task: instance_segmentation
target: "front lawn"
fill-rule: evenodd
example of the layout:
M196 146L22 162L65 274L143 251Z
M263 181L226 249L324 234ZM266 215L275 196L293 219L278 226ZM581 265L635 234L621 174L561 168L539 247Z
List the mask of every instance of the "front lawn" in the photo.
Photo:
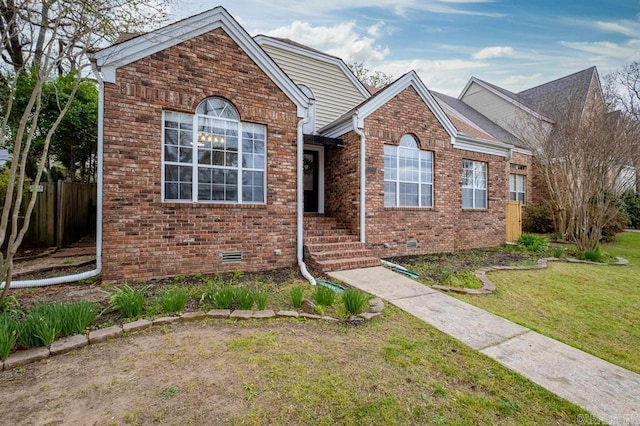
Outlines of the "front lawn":
M588 415L584 411L501 366L497 363L394 307L386 307L382 317L357 327L329 322L284 319L240 322L213 320L156 327L102 344L94 345L21 368L0 373L0 397L4 403L0 414L5 424L236 424L241 425L281 424L346 425L434 424L577 424Z
M488 276L495 283L497 290L493 295L481 296L455 295L460 299L504 317L524 326L640 374L640 310L640 233L629 232L622 235L617 242L603 246L604 253L625 258L630 262L628 266L608 266L562 263L551 263L548 270L506 271L491 272Z

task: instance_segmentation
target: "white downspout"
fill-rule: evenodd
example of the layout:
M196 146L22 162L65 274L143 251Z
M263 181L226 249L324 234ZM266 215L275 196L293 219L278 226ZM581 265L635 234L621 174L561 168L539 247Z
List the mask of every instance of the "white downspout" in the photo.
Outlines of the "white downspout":
M353 116L353 124L354 132L360 136L360 196L359 211L360 235L360 241L362 244L366 243L366 224L365 220L366 216L366 142L365 134L360 129L358 125L358 111L356 110Z
M299 120L297 128L297 259L300 270L304 278L308 280L311 285L316 285L316 280L309 272L303 260L303 248L304 244L303 237L303 216L304 208L303 204L304 200L303 175L303 165L304 155L303 146L304 142L303 133L303 126L309 122L311 118L307 110L306 118Z
M11 289L20 288L41 287L75 282L95 277L101 273L102 265L102 203L103 173L103 129L104 107L104 83L99 73L95 72L99 85L98 123L97 146L97 197L96 220L96 268L90 271L77 274L36 280L12 281L10 287ZM1 282L0 288L4 288L5 282Z

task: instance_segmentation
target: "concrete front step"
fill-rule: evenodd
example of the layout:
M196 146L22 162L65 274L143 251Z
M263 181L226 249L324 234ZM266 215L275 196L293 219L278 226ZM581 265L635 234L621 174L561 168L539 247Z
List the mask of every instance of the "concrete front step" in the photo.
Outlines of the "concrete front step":
M360 257L356 258L346 258L334 260L315 261L324 271L334 271L369 267L380 266L380 259L375 257Z

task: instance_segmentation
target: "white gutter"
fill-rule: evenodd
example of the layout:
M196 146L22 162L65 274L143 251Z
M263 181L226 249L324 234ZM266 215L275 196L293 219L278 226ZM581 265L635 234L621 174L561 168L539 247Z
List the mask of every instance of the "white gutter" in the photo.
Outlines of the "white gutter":
M102 203L103 173L103 129L104 107L104 83L99 73L95 72L99 83L98 125L97 158L98 156L97 171L97 198L96 221L96 268L90 271L71 275L35 280L12 281L10 285L10 289L22 288L41 287L75 282L95 277L101 273L102 265ZM0 288L4 288L6 282L1 282Z
M308 271L303 259L303 248L304 244L303 237L303 215L304 209L303 205L304 201L303 182L303 169L304 157L303 146L304 142L303 133L303 126L309 122L311 118L308 112L305 118L298 121L297 132L297 259L300 270L304 278L308 280L311 285L316 285L316 280Z
M360 136L360 210L359 220L360 224L360 241L363 245L366 241L366 224L365 220L366 214L366 184L365 180L366 176L366 140L365 135L358 126L358 110L355 110L353 117L353 126L354 132Z

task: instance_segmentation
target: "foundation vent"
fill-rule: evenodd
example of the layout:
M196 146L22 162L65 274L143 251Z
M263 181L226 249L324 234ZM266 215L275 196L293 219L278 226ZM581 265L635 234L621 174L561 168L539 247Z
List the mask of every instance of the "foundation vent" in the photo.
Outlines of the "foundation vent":
M407 251L408 250L416 250L418 246L418 245L417 241L413 240L408 240L406 244Z
M241 262L243 259L243 255L242 251L237 251L233 252L223 252L222 255L222 262Z

